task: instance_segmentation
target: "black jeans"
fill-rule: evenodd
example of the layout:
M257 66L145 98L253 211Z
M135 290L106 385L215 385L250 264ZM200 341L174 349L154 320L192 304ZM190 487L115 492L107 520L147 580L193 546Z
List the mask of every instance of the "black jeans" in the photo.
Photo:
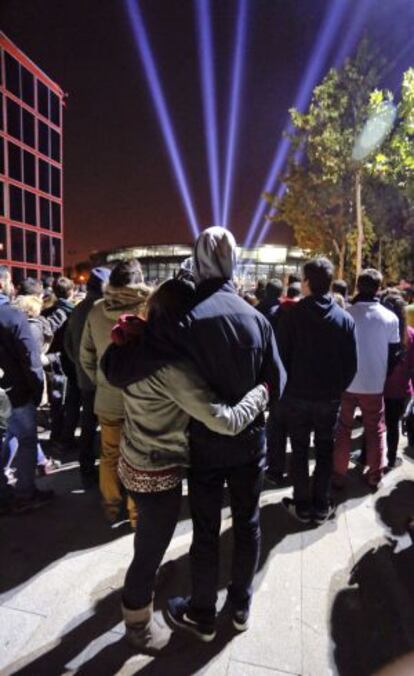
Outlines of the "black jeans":
M394 466L396 460L399 440L399 428L400 420L404 413L405 407L405 399L393 399L385 398L385 417L387 446L387 455L388 465Z
M219 578L219 560L221 513L225 481L228 485L233 521L234 545L232 563L232 579L229 588L229 598L236 609L247 609L251 603L253 578L256 572L260 553L260 540L259 499L263 484L264 470L264 457L249 464L232 468L214 469L190 469L188 474L190 507L193 521L193 540L190 552L191 575L192 580L191 615L196 620L208 622L214 621L216 610L217 590Z
M267 441L267 456L268 470L275 473L286 473L287 469L286 464L286 457L288 433L285 400L272 402L270 409L266 427Z
M137 507L138 516L134 542L134 556L126 574L123 595L124 605L128 608L134 610L146 607L150 604L153 596L156 574L167 548L172 538L179 514L181 501L181 482L175 489L151 493L130 493Z
M96 390L81 390L81 402L82 406L81 417L81 432L79 454L79 461L81 474L86 475L90 475L94 473L95 459L95 440L98 423L97 417L94 412L94 402Z
M334 437L338 420L340 400L326 401L309 401L290 397L286 399L288 427L292 448L292 458L291 469L294 492L294 500L299 507L306 509L310 508L312 504L317 509L326 509L329 503L330 495L330 486L333 462ZM314 436L316 465L313 480L313 491L311 496L309 473L309 457L310 435L313 430Z
M62 381L62 388L59 393L55 390L50 393L51 436L50 437L51 441L58 441L69 445L73 443L76 429L79 420L81 400L81 394L76 379L61 375Z

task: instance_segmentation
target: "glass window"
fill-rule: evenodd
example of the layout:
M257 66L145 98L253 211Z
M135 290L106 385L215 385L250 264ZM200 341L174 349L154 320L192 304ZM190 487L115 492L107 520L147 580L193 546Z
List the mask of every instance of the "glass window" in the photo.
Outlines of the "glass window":
M60 126L60 100L58 96L51 91L50 94L50 117L51 121L55 123L56 125Z
M61 265L61 240L58 238L53 237L55 238L51 238L52 261L51 265L52 264L55 267L60 267Z
M24 143L34 148L35 146L34 116L29 112L23 109L23 139Z
M11 185L9 186L10 208L10 219L17 221L22 221L23 219L22 191L21 189Z
M52 208L52 229L56 232L61 232L61 205L55 202L51 202Z
M27 151L23 151L24 180L27 185L34 187L36 186L35 175L35 158L33 154Z
M7 117L8 133L12 136L18 139L21 139L21 110L20 106L10 99L7 99Z
M26 273L25 268L17 267L12 267L11 271L12 279L13 282L15 286L19 284L26 277Z
M27 277L29 277L34 279L38 279L38 271L35 269L33 269L27 268L26 273Z
M38 125L38 150L43 154L49 156L49 127L45 124L39 120Z
M26 262L33 263L37 263L37 236L35 232L27 230L25 233L26 247Z
M49 193L50 191L50 170L49 172L50 165L44 161L39 159L39 188L43 191Z
M56 167L52 166L51 167L51 190L52 194L56 197L60 197L61 192L60 185L60 169Z
M4 223L0 223L0 259L8 259L7 244L7 231L6 226Z
M49 236L45 235L41 235L41 263L44 265L50 266L51 262L50 247L50 240Z
M38 108L38 110L44 117L49 117L49 91L47 87L39 79L37 82Z
M10 142L8 144L8 154L9 172L9 176L14 179L20 181L22 180L22 165L21 148L14 144Z
M31 225L36 225L36 199L35 194L29 191L24 191L25 213L25 222Z
M4 183L2 182L0 182L0 214L4 216L5 214L4 194Z
M22 262L24 261L23 231L22 228L15 227L11 227L11 256L12 260Z
M40 197L40 225L42 228L49 229L50 227L50 204L49 200L42 197Z
M4 129L3 110L3 96L0 92L0 129L2 130ZM0 70L1 72L1 67Z
M22 98L24 102L34 108L34 77L25 67L21 66L22 93Z
M60 162L60 134L54 130L50 128L50 140L51 144L50 151L50 156L56 161Z
M4 174L4 142L3 137L0 137L0 173L3 174Z
M6 52L5 55L6 79L6 88L16 96L20 97L20 81L19 64L11 55Z

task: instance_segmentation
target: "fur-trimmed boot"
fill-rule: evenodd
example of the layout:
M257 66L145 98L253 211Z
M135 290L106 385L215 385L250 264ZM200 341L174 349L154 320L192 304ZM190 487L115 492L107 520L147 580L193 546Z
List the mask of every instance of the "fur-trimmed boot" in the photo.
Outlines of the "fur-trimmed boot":
M153 610L153 603L143 608L135 610L131 610L127 608L122 603L122 613L126 628L126 637L130 644L141 651L153 654L157 654L163 650L168 644L172 634L171 630L157 618L154 617Z

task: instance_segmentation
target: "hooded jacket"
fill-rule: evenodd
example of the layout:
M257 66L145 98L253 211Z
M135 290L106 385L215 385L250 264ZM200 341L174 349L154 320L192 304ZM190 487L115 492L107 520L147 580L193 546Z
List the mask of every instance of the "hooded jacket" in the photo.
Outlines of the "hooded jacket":
M310 401L339 400L343 392L348 388L357 370L357 357L354 321L348 313L338 306L330 295L322 296L311 295L291 306L290 311L283 314L280 319L277 330L278 345L287 373L286 395Z
M106 349L111 342L111 332L113 327L120 315L126 313L141 314L145 312L146 303L151 290L144 283L133 286L120 288L109 286L105 289L103 299L97 301L88 314L83 331L80 348L80 363L82 368L91 382L96 387L95 406L95 413L99 416L113 420L123 418L123 411L122 392L108 383L102 371L99 367L99 363Z

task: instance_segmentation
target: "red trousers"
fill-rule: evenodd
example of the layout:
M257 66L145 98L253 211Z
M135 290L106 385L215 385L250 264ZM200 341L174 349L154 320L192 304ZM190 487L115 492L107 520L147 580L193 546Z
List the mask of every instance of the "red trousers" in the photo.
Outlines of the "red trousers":
M362 394L345 392L342 397L339 421L336 435L334 457L334 471L341 475L346 475L350 456L352 431L354 414L356 407L361 408L365 436L367 464L370 473L381 471L385 464L385 434L384 411L384 400L382 394Z

